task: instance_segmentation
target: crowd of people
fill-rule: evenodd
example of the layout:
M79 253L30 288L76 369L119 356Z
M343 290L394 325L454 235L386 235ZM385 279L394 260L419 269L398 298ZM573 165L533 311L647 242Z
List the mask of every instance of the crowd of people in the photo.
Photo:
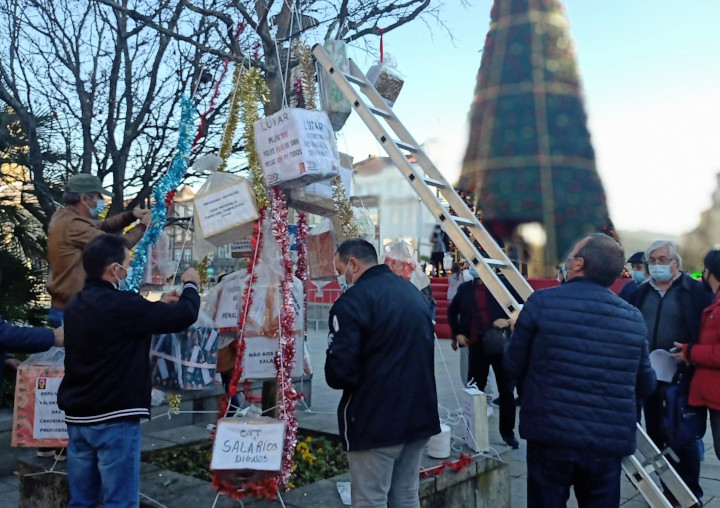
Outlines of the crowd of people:
M609 236L597 232L576 242L558 273L559 286L532 293L516 320L509 318L472 267L455 263L448 271L448 318L452 332L451 348L461 351L461 380L486 390L492 373L497 384L500 435L507 445L517 449L515 390L520 396L519 437L527 441L528 507L565 507L572 486L580 506L605 508L620 505L621 458L636 451L636 422L643 422L649 436L661 450L670 447L673 466L694 495L701 501L702 433L679 438L668 430L664 414L669 384L681 386L690 407L707 409L716 453L720 456L720 301L720 250L712 250L705 256L701 282L685 273L676 243L661 240L625 260L622 246ZM131 246L139 240L150 219L149 211L136 209L99 221L107 192L92 175L76 175L69 180L64 197L66 206L52 217L49 234L51 329L17 327L0 319L0 350L38 352L54 346L65 346L65 375L58 393L58 406L64 411L69 435L68 472L72 507L139 505L140 419L149 417L151 391L149 357L151 334L181 331L196 321L200 305L198 272L191 268L182 275L183 292L170 292L153 304L137 294L119 290L129 271ZM434 367L434 307L416 287L380 263L373 244L353 238L339 245L335 258L336 273L345 280L345 291L330 309L325 375L328 386L344 391L338 409L339 432L348 452L354 507L418 506L418 475L423 447L440 429ZM449 242L441 229L433 232L432 262L437 275L444 271ZM672 379L657 377L651 360L657 350L678 361ZM628 263L632 277L617 295L610 289ZM514 298L521 300L511 285L500 277Z

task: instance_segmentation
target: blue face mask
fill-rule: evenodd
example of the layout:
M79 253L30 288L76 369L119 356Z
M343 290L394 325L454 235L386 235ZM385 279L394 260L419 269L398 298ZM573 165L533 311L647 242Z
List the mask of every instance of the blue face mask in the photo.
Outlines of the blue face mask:
M631 274L633 279L636 283L640 284L646 281L646 279L645 272L641 270L632 270Z
M672 278L672 273L669 265L649 265L649 271L651 278L657 281L662 282L669 282Z
M91 217L95 219L98 218L105 208L105 202L102 198L98 198L96 207L94 208L88 207L90 211Z
M478 279L480 277L474 268L475 267L470 267L469 270L469 272L474 279Z

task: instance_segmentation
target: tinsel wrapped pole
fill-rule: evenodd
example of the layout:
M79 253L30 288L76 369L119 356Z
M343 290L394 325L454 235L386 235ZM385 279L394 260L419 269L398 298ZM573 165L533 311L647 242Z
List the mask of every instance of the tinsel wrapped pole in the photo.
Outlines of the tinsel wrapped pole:
M181 102L181 115L177 145L177 152L169 170L160 180L153 189L154 204L152 210L152 219L151 224L136 247L132 263L132 276L128 283L128 289L137 292L140 285L148 258L150 249L157 241L167 218L166 196L180 184L185 175L188 164L192 141L191 137L193 130L196 110L188 96L183 95Z
M287 485L291 474L294 461L294 453L297 442L296 438L298 423L295 415L297 402L299 397L292 382L292 368L295 361L295 348L296 344L294 332L295 310L292 292L293 288L292 263L290 255L290 249L288 231L287 205L284 192L275 186L272 190L272 228L273 234L281 249L285 276L282 282L282 302L280 348L275 358L277 369L277 375L280 409L279 418L286 422L286 440L283 455L283 467L278 479L280 484Z

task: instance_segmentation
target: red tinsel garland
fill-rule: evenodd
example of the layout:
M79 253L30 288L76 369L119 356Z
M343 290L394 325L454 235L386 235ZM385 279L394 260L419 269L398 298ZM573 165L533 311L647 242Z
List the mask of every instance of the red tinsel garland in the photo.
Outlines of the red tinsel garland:
M445 461L435 467L427 469L423 469L420 473L420 478L425 478L441 474L446 468L452 469L453 471L458 472L466 469L469 464L473 462L473 458L469 455L461 453L459 459L455 461Z
M249 261L247 269L246 287L242 297L238 321L237 339L231 343L230 347L236 352L236 364L228 388L228 394L221 397L218 418L226 417L230 399L237 394L239 382L243 369L242 362L246 345L245 340L245 325L246 317L252 303L253 288L257 278L255 270L263 244L263 225L267 211L266 207L259 210L259 218L254 225L251 241L253 256ZM239 487L232 482L222 478L219 472L213 472L212 484L222 493L227 495L233 499L240 499L250 494L260 498L265 497L269 499L274 499L278 493L277 481L273 478L263 478ZM214 441L216 428L211 437Z
M220 94L220 86L226 77L231 60L228 59L223 61L221 76L215 85L208 109L200 117L200 123L192 145L194 147L200 139L206 135L207 127L207 118L215 109L215 104ZM237 40L240 34L244 31L246 24L240 21L237 25L236 31L234 35L234 39Z
M298 261L295 276L304 283L306 281L308 273L308 250L307 246L308 226L308 215L306 212L298 211L298 221L297 226L298 230L296 244L297 242Z
M287 219L288 211L284 192L275 186L271 190L272 202L272 230L276 240L281 248L285 276L282 282L282 301L280 345L280 350L275 359L277 370L278 391L281 405L279 415L279 419L286 422L286 430L285 445L283 453L282 470L277 477L279 484L287 485L292 471L298 423L295 417L296 405L300 397L296 391L292 382L292 367L295 360L295 339L294 332L295 310L292 292L293 288L292 259L291 261Z

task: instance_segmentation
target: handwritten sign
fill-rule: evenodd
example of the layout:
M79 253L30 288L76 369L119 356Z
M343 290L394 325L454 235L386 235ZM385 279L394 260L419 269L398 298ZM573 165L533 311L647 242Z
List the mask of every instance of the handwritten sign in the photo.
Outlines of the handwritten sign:
M280 346L280 342L278 338L255 337L249 337L245 339L246 346L243 358L243 377L247 379L274 379L277 375L277 369L274 360L277 352ZM302 343L301 337L296 337L295 362L291 373L292 377L301 377L303 373L303 361L302 350L298 353L297 345Z
M248 419L224 418L218 421L216 436L214 444L210 469L215 470L232 470L245 469L265 471L281 471L284 445L286 424L279 420L263 417Z
M201 225L203 236L211 243L217 246L228 244L239 236L248 236L252 231L252 224L259 217L252 192L248 182L240 178L236 183L196 196L194 202L196 216Z
M332 127L326 112L294 108L286 108L274 114L254 122L256 149L268 186L281 185L286 188L303 186L307 184L337 176L340 163Z

